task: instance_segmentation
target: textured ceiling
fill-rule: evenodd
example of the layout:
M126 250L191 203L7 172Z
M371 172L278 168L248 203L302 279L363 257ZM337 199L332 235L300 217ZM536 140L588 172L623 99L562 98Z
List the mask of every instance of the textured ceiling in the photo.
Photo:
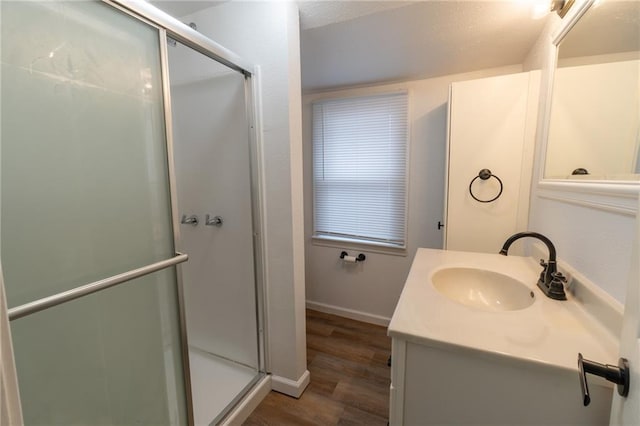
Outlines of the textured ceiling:
M360 1L302 0L297 2L300 10L302 78L303 91L325 90L338 87L431 77L521 63L540 34L546 19L532 19L533 5L548 5L548 0L478 0ZM151 2L171 14L180 17L220 3L220 1L171 1L160 0Z
M372 1L352 0L295 0L300 10L301 29L313 28L347 20L386 10L392 9L415 3L415 1L388 0L384 1L376 0ZM224 2L233 1L270 1L268 0L146 0L175 17L182 17ZM285 1L283 0L271 0L275 1Z
M315 28L335 23L342 22L368 15L398 8L417 3L417 1L345 1L346 0L338 1L325 0L321 1L305 0L301 0L297 2L300 12L300 25L302 30Z
M523 0L505 1L457 1L424 1L314 28L304 29L301 34L302 82L305 91L324 90L337 87L432 77L508 65L521 64L540 34L547 19L532 19L532 2Z
M214 6L222 1L204 0L151 0L144 0L149 2L158 8L177 18L188 15L213 6Z

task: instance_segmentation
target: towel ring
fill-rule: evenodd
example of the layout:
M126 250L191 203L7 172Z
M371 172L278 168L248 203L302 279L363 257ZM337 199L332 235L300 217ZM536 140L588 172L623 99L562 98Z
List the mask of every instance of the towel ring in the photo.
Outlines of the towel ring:
M473 199L479 202L484 203L489 203L494 201L498 199L501 195L503 191L503 184L500 178L493 174L491 172L489 169L482 169L474 179L470 182L469 187L469 192ZM473 183L478 179L487 180L492 177L494 178L500 183L500 189L498 193L494 198L487 200L482 200L476 197L473 192L472 187Z

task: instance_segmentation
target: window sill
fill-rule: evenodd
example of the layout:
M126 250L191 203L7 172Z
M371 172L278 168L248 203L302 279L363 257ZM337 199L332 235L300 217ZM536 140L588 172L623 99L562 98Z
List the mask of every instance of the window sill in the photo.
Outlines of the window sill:
M337 237L316 236L312 236L311 240L313 245L319 246L367 251L368 252L407 257L407 246L403 247L389 244Z

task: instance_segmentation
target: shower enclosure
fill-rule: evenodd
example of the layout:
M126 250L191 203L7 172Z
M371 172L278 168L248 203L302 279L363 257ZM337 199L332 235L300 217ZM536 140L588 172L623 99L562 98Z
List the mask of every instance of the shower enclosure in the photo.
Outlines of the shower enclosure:
M195 420L197 424L217 422L227 406L260 378L256 273L260 266L253 263L261 256L254 256L254 220L252 205L252 182L250 132L250 110L246 101L246 76L178 42L170 43L168 50L177 199L181 222L180 231L181 249L190 255L190 262L182 266Z
M252 129L251 72L240 60L201 35L143 2L91 1L83 2L2 2L0 193L1 201L0 250L24 420L26 424L203 424L219 421L264 374L260 338L260 233L257 194L257 175L250 161L256 158ZM199 77L168 66L167 34L181 43L180 47L208 63ZM210 102L200 124L186 106ZM203 216L198 226L180 224L182 214ZM191 78L213 80L211 86L194 92ZM226 104L197 98L207 93L214 98L229 94ZM204 224L206 215L223 217L218 226ZM192 407L216 405L216 412L194 412ZM231 388L235 394L215 402L220 390ZM211 358L227 368L209 368ZM226 376L242 376L233 386ZM184 81L168 82L171 74ZM216 128L215 122L233 125ZM170 87L176 91L172 105Z

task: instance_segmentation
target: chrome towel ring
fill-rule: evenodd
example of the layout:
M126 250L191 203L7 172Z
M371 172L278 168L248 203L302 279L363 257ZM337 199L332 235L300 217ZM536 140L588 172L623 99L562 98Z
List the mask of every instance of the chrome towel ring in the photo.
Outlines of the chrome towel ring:
M500 178L493 174L491 172L489 169L483 169L479 171L478 176L473 178L469 185L469 192L473 199L479 202L484 203L489 203L494 201L498 199L501 195L503 191L503 184ZM494 198L487 200L482 200L476 197L473 192L472 187L473 183L478 179L487 180L492 177L494 178L500 183L500 189L498 193Z

